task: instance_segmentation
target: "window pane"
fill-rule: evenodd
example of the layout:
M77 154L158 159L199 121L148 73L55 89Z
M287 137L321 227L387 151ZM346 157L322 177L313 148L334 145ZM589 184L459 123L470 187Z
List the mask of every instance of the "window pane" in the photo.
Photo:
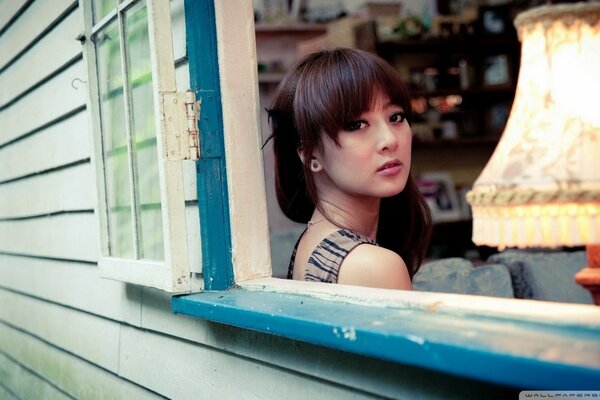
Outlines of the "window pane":
M117 4L116 0L93 0L92 3L93 6L94 24L98 23L101 19L105 17L112 9L116 8Z
M130 258L134 257L133 248L133 233L128 163L125 110L120 49L119 31L116 19L104 30L99 32L96 39L97 49L98 76L101 116L105 173L106 178L105 185L108 214L109 244L110 255Z
M128 83L131 90L131 114L132 140L134 144L134 166L137 179L135 185L136 197L139 203L138 218L140 237L139 247L141 258L163 260L164 254L158 161L153 96L149 36L147 18L147 10L145 2L141 2L126 12L125 19L125 31L127 47Z

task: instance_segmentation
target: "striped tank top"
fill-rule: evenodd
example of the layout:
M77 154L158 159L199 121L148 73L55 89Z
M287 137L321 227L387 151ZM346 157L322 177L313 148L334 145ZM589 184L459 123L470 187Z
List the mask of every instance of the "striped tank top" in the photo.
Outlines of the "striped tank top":
M343 261L350 252L359 245L365 243L377 245L375 241L365 236L357 234L349 230L341 229L324 238L316 247L309 257L305 270L304 280L329 283L337 283L339 270ZM303 235L303 233L298 240L293 250L287 276L288 279L293 279L293 271L296 253L298 245Z

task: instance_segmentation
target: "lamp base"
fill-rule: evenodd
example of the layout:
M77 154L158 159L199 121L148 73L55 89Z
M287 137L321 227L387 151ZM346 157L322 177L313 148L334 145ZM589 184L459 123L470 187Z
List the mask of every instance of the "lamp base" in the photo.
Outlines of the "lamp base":
M600 245L589 245L586 247L587 253L588 266L579 271L575 276L575 281L589 291L590 291L595 304L600 306Z

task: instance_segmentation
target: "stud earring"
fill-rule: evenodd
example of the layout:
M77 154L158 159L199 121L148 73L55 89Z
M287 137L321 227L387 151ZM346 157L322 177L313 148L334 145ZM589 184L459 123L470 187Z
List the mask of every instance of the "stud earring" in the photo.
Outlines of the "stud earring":
M316 172L319 167L319 163L316 161L312 161L311 166L311 170Z

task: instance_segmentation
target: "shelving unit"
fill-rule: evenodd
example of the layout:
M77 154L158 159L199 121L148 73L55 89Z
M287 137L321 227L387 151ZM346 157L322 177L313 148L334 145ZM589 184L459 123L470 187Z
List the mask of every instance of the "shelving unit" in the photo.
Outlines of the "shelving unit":
M431 99L459 96L459 105L449 111L439 111L438 119L457 120L462 123L468 122L472 125L468 130L459 126L457 133L459 138L469 138L463 142L468 147L478 143L488 145L503 129L502 121L494 120L493 129L487 114L495 106L502 106L507 115L514 97L520 54L520 45L515 35L495 36L474 35L463 37L438 38L399 40L388 40L377 43L377 52L391 64L396 66L410 88L412 99L421 99L421 105L429 103L427 111L436 108L431 106ZM500 55L504 64L496 68L505 74L506 82L486 82L486 62L491 62ZM415 123L427 122L427 116L423 113L415 112ZM415 76L420 76L428 80L427 84L417 84ZM459 62L464 62L464 70L460 71ZM431 75L431 71L435 71L438 75ZM418 146L425 149L430 146ZM485 139L476 140L480 137Z
M451 96L460 100L460 104L437 113L438 119L454 121L456 125L456 138L443 138L443 132L432 132L425 141L417 136L413 142L413 173L416 178L428 172L450 172L457 190L468 187L472 184L490 158L504 128L505 120L491 120L493 109L504 111L507 118L515 93L520 53L520 45L515 35L495 36L474 35L467 37L435 38L416 40L391 40L379 42L377 48L379 54L399 70L411 93L411 97L421 105L427 104L426 113L415 113L412 130L417 131L417 124L425 125L431 129L438 129L441 124L428 120L428 112L435 108L431 105L432 99L440 101ZM471 251L484 259L496 250L489 248L478 248L471 242L472 222L467 215L452 221L435 223L428 257L464 257ZM501 84L485 84L486 61L503 54L508 81ZM428 69L437 70L440 75L445 74L446 80L430 81L428 87L418 87L413 80L415 71ZM465 60L469 67L468 85L460 83L460 77L447 75L450 69L458 67L459 60Z

